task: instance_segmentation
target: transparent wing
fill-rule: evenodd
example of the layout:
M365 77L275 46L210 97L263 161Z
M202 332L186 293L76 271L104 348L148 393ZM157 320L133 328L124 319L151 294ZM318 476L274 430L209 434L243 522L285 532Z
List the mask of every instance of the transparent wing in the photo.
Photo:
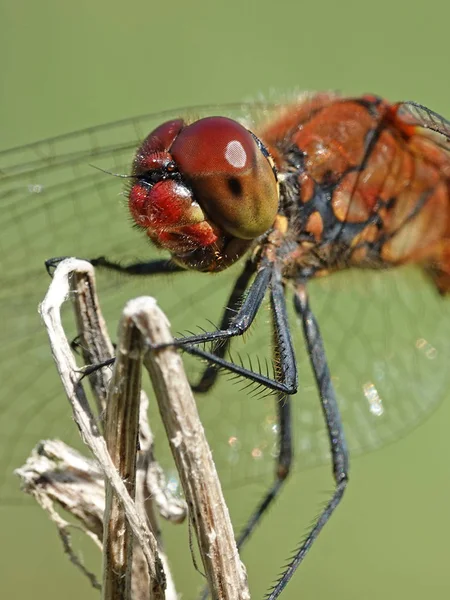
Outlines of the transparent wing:
M18 486L12 474L13 469L21 464L33 445L42 437L67 436L71 430L70 415L53 370L46 339L37 311L49 282L43 263L49 257L72 255L89 258L104 255L114 260L130 261L156 258L159 254L132 228L123 193L123 180L105 173L98 169L124 174L129 173L135 148L148 133L163 121L180 115L183 111L144 116L93 128L17 148L0 153L0 312L3 324L0 333L0 364L1 376L0 397L0 498L14 498ZM128 297L144 293L156 295L168 312L179 313L175 326L192 324L193 315L183 314L186 298L182 288L172 287L171 278L161 278L157 281L135 281L112 274L99 279L100 289L104 294L104 309L111 318L113 338L118 315ZM252 122L252 117L259 114L262 118L274 108L266 104L252 105L252 115L246 105L231 105L225 108L229 114ZM186 119L220 113L217 107L191 108ZM197 280L194 273L189 279L193 290L203 288L204 297L211 280L207 277Z
M443 148L450 151L450 122L439 114L424 106L413 101L406 101L398 104L397 115L406 124L421 128L439 134L433 138Z
M18 497L17 484L11 472L20 465L39 439L56 436L76 445L77 435L54 367L37 310L49 283L43 264L48 257L71 255L86 257L106 256L116 261L147 260L161 256L130 224L123 194L123 181L91 166L117 173L128 174L135 146L156 124L180 113L142 117L65 136L0 154L0 311L2 318L0 353L0 496L4 502ZM396 439L420 422L441 400L448 389L449 325L448 305L422 278L421 273L401 272L343 274L310 284L311 302L321 326L345 422L351 452L372 449ZM197 399L224 483L235 484L271 476L276 448L276 428L274 398L253 397L223 376L212 393ZM240 265L218 275L190 273L152 278L130 278L108 273L98 273L100 300L113 340L121 310L128 299L141 294L154 295L171 320L174 332L210 327L209 320L217 323ZM300 391L294 399L296 463L302 469L328 460L328 446L317 395L294 312L289 315L300 369ZM233 353L270 359L270 308L264 305L251 332L233 345ZM257 106L235 105L219 111L249 123L269 117L275 106ZM196 380L202 366L189 356L185 359L192 380ZM218 107L192 110L193 117L219 113Z

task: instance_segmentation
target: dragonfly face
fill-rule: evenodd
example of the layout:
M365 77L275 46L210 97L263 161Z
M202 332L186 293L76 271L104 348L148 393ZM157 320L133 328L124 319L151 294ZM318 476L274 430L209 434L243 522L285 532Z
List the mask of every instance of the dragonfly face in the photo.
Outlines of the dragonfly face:
M166 248L177 263L194 270L146 281L100 272L100 297L108 318L116 319L126 298L145 292L156 295L178 332L204 325L207 319L218 324L229 293L247 258L253 259L256 273L278 214L285 221L282 243L273 247L273 262L279 264L287 292L299 277L318 276L352 266L377 267L373 272L342 271L329 278L316 278L309 286L311 303L324 336L329 364L351 452L373 448L398 438L421 420L444 397L449 384L446 366L450 352L450 316L446 302L423 277L424 269L443 293L447 290L448 180L450 167L445 142L449 124L414 104L389 105L371 97L347 101L349 105L333 96L315 95L289 105L230 108L232 133L220 149L222 160L230 143L238 141L244 152L234 143L231 161L211 178L214 146L205 153L189 150L202 142L204 121L217 127L216 107L195 121L168 114L161 127L150 117L118 123L0 154L2 235L0 250L3 283L0 298L5 321L0 363L4 382L1 400L3 498L10 498L14 485L10 474L41 436L61 435L61 417L70 421L56 381L50 384L51 363L35 310L48 284L41 265L50 256L69 255L91 258L102 256L122 261L163 256L133 232L126 221L119 180L89 166L131 175L128 197L133 219L159 247ZM221 379L211 395L198 400L207 427L217 427L215 454L226 482L236 475L242 482L272 471L271 457L276 453L277 424L273 398L252 398ZM329 442L320 411L317 392L293 313L289 316L300 375L301 406L295 406L294 445L300 467L312 466L329 458ZM255 358L271 360L271 313L263 304L253 334L233 345L256 365ZM230 165L246 170L242 154L257 162L258 177L240 172L249 182L230 186ZM248 228L248 215L262 195L266 204L255 227ZM236 188L245 189L244 212L229 209ZM418 262L423 271L403 268L385 272L378 268ZM197 381L202 369L191 361L192 381ZM216 276L197 271L218 271L227 268ZM223 189L230 190L225 203Z
M273 224L279 205L278 183L273 165L267 152L257 138L236 121L222 117L205 117L187 126L181 119L166 122L149 135L138 149L133 165L133 182L129 194L129 207L136 225L144 230L156 246L169 250L177 264L202 271L219 271L236 262L249 247L252 241L266 232Z

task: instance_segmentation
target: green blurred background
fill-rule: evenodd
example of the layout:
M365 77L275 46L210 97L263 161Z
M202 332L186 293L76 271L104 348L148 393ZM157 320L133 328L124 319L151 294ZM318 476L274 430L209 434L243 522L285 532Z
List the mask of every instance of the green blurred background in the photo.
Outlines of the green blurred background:
M381 1L376 3L346 2L237 2L217 3L173 1L169 3L99 1L64 4L54 1L36 3L29 1L0 3L0 46L2 87L0 114L2 136L0 145L5 148L98 123L184 105L231 102L289 90L338 90L351 94L373 92L394 100L414 99L449 117L448 30L450 4L437 0L419 5ZM400 442L375 453L352 460L351 483L345 500L282 598L298 598L333 599L449 598L450 591L449 558L450 506L450 402L444 403L422 426ZM53 528L36 508L0 508L0 529L3 541L0 557L1 596L20 599L95 598L96 594L63 555ZM328 467L303 472L300 486L290 486L244 554L254 599L261 597L293 549L297 535L299 540L331 488ZM196 574L189 558L187 529L179 533L167 532L172 561L183 563L178 586L184 598L193 598L191 583ZM94 551L85 548L85 558L93 564L99 563Z

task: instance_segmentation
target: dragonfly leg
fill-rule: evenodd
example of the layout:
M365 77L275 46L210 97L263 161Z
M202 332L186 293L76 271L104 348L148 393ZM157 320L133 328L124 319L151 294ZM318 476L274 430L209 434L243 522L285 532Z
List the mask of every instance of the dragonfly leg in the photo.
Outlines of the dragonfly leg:
M187 272L187 270L168 259L159 259L146 262L139 262L126 265L107 260L105 257L100 257L88 260L95 267L109 270L113 270L130 275L140 275L144 276L182 272Z
M238 536L237 543L239 550L249 538L263 517L278 495L290 471L292 460L293 451L292 444L292 422L290 397L280 394L277 399L278 429L278 453L275 472L275 480L263 497L262 501L258 505L247 522L245 526Z
M282 392L290 385L297 390L297 371L294 352L288 324L284 290L280 269L275 266L272 272L271 283L271 292L270 296L273 316L274 330L273 350L274 354L274 361L277 366L275 374L276 378L273 382L278 383L279 387L267 386L278 390L277 399L278 431L278 442L279 446L275 474L275 480L263 497L261 501L251 515L237 539L237 545L239 550L249 538L268 510L278 496L283 485L290 472L293 454L292 439L292 428L291 403L289 395ZM200 600L205 600L208 596L208 591L204 590ZM250 378L250 374L245 375Z
M242 303L243 297L251 278L255 272L255 263L248 259L241 273L235 282L222 315L219 330L227 330L236 316ZM219 373L218 367L213 364L209 364L202 374L198 383L192 386L194 392L206 393L212 388L216 381ZM220 358L224 358L231 341L231 336L216 344L212 354Z
M231 362L203 349L186 342L193 338L186 338L182 346L183 351L204 359L217 368L230 372L254 382L262 387L287 395L292 395L297 392L298 382L298 377L294 351L289 329L284 291L280 268L275 265L271 265L259 271L238 314L240 323L245 324L245 330L249 327L261 303L267 288L270 283L270 296L272 308L274 330L275 376L271 377ZM250 307L250 313L243 310L248 303ZM257 283L255 297L250 298L255 287ZM197 343L198 336L194 336Z
M184 347L185 345L200 344L208 342L217 342L221 344L228 338L239 336L246 332L252 324L263 301L266 293L271 283L273 271L273 265L265 261L258 271L254 280L250 286L248 292L234 317L227 319L227 325L226 329L219 329L212 332L206 332L196 335L192 335L182 338L175 338L173 345ZM237 300L235 305L238 306Z
M296 551L294 557L276 584L267 596L268 600L275 600L283 590L302 561L323 528L340 502L347 486L349 465L348 454L342 424L327 362L323 343L317 322L309 306L305 284L302 282L297 284L296 293L294 297L295 310L301 319L307 348L319 392L322 409L329 437L335 488L330 499L304 541Z
M277 397L277 412L278 418L279 448L275 473L275 480L251 516L243 530L240 534L237 543L239 549L247 539L248 539L263 516L278 495L290 471L293 453L292 442L292 428L291 401L289 396L279 393ZM284 290L280 271L275 268L272 279L271 296L271 303L274 320L274 341L273 346L274 362L277 366L276 375L284 381L294 381L297 386L297 371L287 317Z
M275 472L275 480L264 495L262 500L253 512L238 537L236 542L239 551L251 536L253 532L277 497L285 481L289 474L292 461L293 450L292 445L292 423L290 397L280 393L276 400L278 423L278 453ZM210 594L206 587L201 594L200 600L206 600Z
M99 258L85 259L95 267L108 270L111 270L129 275L153 275L180 272L187 272L187 270L174 263L169 259L159 259L147 262L142 262L132 263L127 265L112 261L110 261L104 257L97 257ZM54 270L61 261L70 257L63 256L61 257L55 257L45 260L45 266L47 271L51 276Z

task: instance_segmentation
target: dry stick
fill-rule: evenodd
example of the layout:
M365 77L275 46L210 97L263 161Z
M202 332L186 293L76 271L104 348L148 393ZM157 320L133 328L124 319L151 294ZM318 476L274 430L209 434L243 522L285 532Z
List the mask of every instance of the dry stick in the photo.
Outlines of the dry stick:
M138 458L138 479L141 480L137 488L137 493L147 497L151 497L151 501L145 501L145 508L151 523L156 525L153 503L157 506L158 512L164 519L177 523L183 522L187 513L186 503L180 498L173 496L166 483L165 474L155 458L153 450L153 436L148 421L148 399L146 394L142 389L141 394L139 441L140 452ZM74 271L70 280L81 348L86 365L98 364L114 356L114 350L108 334L107 328L100 309L95 288L95 281L90 279L89 274ZM106 395L109 389L112 375L110 369L96 369L88 378L97 403L99 414L103 416L106 405ZM168 588L170 584L170 573L166 572ZM100 420L99 427L103 426Z
M147 403L145 395L141 393L141 372L143 348L142 335L135 325L135 320L139 319L143 304L138 300L130 300L125 307L119 328L114 369L106 404L105 438L110 455L132 498L136 499L137 489L144 491L144 482L137 480L136 466L140 421L146 422ZM111 486L107 482L106 491L104 542L104 566L103 597L108 600L146 600L154 597L142 555L139 550L133 554L133 538L121 505ZM157 523L152 510L145 514L143 493L137 503L138 510L150 518L153 532L158 531ZM177 597L173 584L169 582L166 592L166 600ZM140 459L144 456L141 446Z
M112 461L89 406L77 372L77 367L66 339L61 321L60 308L69 293L69 277L71 272L75 270L85 272L94 280L94 273L93 268L88 262L69 259L60 263L55 272L54 277L47 294L40 308L41 315L47 328L53 356L67 395L72 407L74 418L80 430L83 439L99 462L106 479L114 489L124 508L131 530L142 549L147 563L152 588L155 592L153 598L157 600L164 598L165 579L162 564L157 552L157 543L146 522L141 519L131 498Z
M114 349L110 339L105 321L101 313L95 288L95 280L90 278L89 273L74 271L70 279L70 286L74 303L75 315L79 337L79 346L86 365L98 364L114 356ZM106 401L111 379L111 371L107 369L97 369L88 377L97 405L98 414L102 415L106 407Z
M59 440L43 440L32 452L25 465L14 472L21 478L22 489L34 497L37 502L47 513L57 528L66 553L71 561L90 581L95 588L102 589L94 574L85 567L72 546L70 536L71 529L79 529L92 539L96 546L102 551L105 504L105 489L104 478L97 462L84 456ZM154 512L155 504L142 480L146 478L149 468L158 472L161 468L155 461L136 471L136 502L139 514L150 521L152 530L158 538L158 523ZM133 559L132 594L133 600L143 600L149 597L149 588L147 566L141 548L136 544ZM165 555L160 550L160 556L163 563L167 579L166 600L177 600L178 598ZM69 523L61 518L54 508L54 502L77 519L78 524ZM148 455L141 450L138 457L138 463L143 457L147 464Z
M135 500L136 472L136 458L138 442L141 381L141 366L143 347L141 334L133 324L133 300L125 306L119 328L115 362L106 405L105 440L110 455L132 499ZM132 600L132 583L133 537L121 504L111 485L106 481L106 496L104 522L103 550L104 554L103 571L103 599L108 600ZM140 595L145 597L145 585Z
M173 493L167 483L164 471L157 461L154 455L154 439L148 421L148 411L149 401L146 393L142 389L141 394L139 444L140 450L137 463L137 481L142 480L137 487L137 494L142 496L141 502L138 502L138 506L144 509L149 520L152 525L152 529L159 541L157 533L158 526L155 513L155 506L160 516L173 523L182 523L187 515L187 506L184 500ZM169 576L167 583L169 589ZM164 560L164 554L160 555Z
M81 529L102 549L105 490L104 479L96 463L87 459L60 441L42 441L27 460L26 464L15 472L21 477L23 490L33 496L54 522L64 542L64 548L70 559L100 589L93 575L86 570L71 545L69 533L70 525L53 518L56 512L47 508L55 502L76 517L81 524ZM187 512L186 504L180 497L174 497L166 483L164 472L154 457L153 437L148 421L148 398L142 390L140 396L139 445L136 479L136 503L139 514L150 523L151 529L158 541L160 557L163 564L167 582L166 600L174 600L178 598L166 556L161 549L160 531L156 511L164 518L174 522L183 522ZM79 343L85 363L96 364L113 355L113 349L96 295L95 282L87 273L73 272L70 278L71 293L78 325ZM139 545L135 544L133 560L132 591L133 600L147 600L149 596L149 580L145 558ZM101 369L94 372L89 378L100 414L99 427L102 425L106 400L106 392L110 386L112 374L110 369Z
M147 302L138 299L127 302L120 324L114 369L106 406L105 437L110 454L131 496L136 498L138 511L148 518L160 546L160 532L153 505L153 499L144 495L157 489L164 497L158 500L158 509L170 509L170 520L183 520L186 512L185 502L168 502L168 497L161 489L161 469L153 458L152 436L147 419L148 399L141 389L141 372L144 342L141 333L136 324L142 317L141 313L147 309ZM111 487L107 484L104 544L105 565L104 570L104 598L111 600L127 600L130 596L135 600L146 600L153 597L153 591L149 589L148 575L140 551L133 553L132 537L120 504ZM165 571L170 574L167 579L166 600L178 598L164 554L160 552ZM140 451L137 458L138 434ZM155 475L160 481L154 481Z
M52 505L56 503L77 519L79 524L72 527L80 528L92 539L98 548L102 550L104 504L105 500L104 478L96 461L81 454L60 440L41 440L34 449L23 466L15 470L15 474L20 477L22 489L36 498L37 502L42 505L41 499L45 497ZM75 561L72 551L69 556L74 563Z
M171 432L170 437L182 481L191 509L191 516L200 541L202 558L214 598L249 598L244 568L239 559L227 510L222 498L219 484L209 449L203 439L203 432L191 391L184 374L180 357L172 350L164 350L156 356L154 362L149 357L147 362L154 373L154 383L163 385L163 389L158 391L161 412L166 419L165 428ZM72 259L59 268L43 307L44 316L47 323L54 321L50 336L58 368L69 392L79 392L71 399L75 417L84 437L100 461L109 481L114 483L114 474L109 472L111 466L104 455L104 446L97 447L92 435L96 433L94 420L73 370L75 366L62 331L60 320L54 313L67 293L67 278L70 270L79 267L86 273L87 282L78 276L77 293L82 297L83 286L94 289L93 271L91 265ZM164 330L162 337L155 336L154 341L169 341L170 335L165 324L165 317L156 307L153 300L145 299L144 303L153 311L156 321L151 323L145 314L137 319L141 330L148 339ZM119 484L117 489L127 511L126 495ZM131 526L136 535L136 515L131 514ZM87 319L88 327L96 329L95 320L90 317ZM87 301L86 306L90 306L94 312L98 309L95 302ZM143 545L142 532L137 528L138 538ZM141 439L148 440L141 425ZM145 555L148 562L148 549L144 545ZM146 531L144 525L144 534L151 535Z
M187 514L187 506L183 499L174 497L167 486L164 472L155 459L153 452L153 437L147 420L148 406L148 398L144 391L141 391L140 420L139 445L140 449L137 459L136 486L136 504L140 515L148 521L158 543L159 552L166 576L166 600L178 600L179 596L176 591L175 586L167 559L162 547L161 533L155 508L162 517L175 523L183 522ZM132 590L133 600L138 600L142 597L142 590L145 581L148 581L148 573L142 552L138 546L134 551Z
M85 457L59 440L43 440L32 452L25 464L14 472L21 478L22 489L34 497L37 502L47 513L50 519L56 526L65 551L71 561L90 581L93 587L100 590L101 586L95 575L87 569L72 547L70 532L73 528L82 530L95 544L100 550L102 549L103 521L105 499L104 486L104 479L96 461ZM70 523L61 517L54 507L55 502L77 518L78 524Z
M178 353L169 347L162 350L148 352L145 356L144 363L150 374L161 414L181 481L198 541L202 560L213 599L242 600L250 598L245 568L240 560L229 515L210 450L207 443L189 383L184 372L182 360ZM154 301L142 298L143 308L141 319L136 324L140 329L145 340L152 345L170 343L172 339L166 318Z

